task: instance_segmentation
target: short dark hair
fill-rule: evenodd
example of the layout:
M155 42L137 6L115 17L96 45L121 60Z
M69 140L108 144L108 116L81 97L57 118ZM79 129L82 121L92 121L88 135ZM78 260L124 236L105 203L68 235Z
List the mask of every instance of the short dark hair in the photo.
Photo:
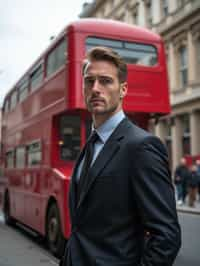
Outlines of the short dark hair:
M94 47L89 50L86 55L86 58L83 63L82 74L84 75L86 68L89 62L94 61L100 61L102 60L107 61L112 63L117 67L118 73L118 78L121 84L127 80L127 66L126 62L122 59L120 55L112 49L107 47L100 46L98 47Z

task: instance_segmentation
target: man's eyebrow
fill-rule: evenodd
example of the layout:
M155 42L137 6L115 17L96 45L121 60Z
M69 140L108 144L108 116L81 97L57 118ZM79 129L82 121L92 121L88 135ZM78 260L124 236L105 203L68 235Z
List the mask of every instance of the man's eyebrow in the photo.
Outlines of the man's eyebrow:
M84 77L101 77L112 78L114 77L104 74L97 75L91 74L85 74Z

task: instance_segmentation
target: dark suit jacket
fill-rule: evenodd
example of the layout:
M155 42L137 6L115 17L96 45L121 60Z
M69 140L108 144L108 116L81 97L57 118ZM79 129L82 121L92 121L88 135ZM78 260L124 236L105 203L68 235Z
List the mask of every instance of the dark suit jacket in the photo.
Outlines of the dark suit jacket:
M160 140L135 125L126 118L118 125L106 143L90 170L88 176L89 182L85 190L81 192L80 200L76 203L76 181L75 181L77 166L80 160L77 161L71 181L69 200L72 227L71 236L67 244L64 257L60 265L69 266L136 266L140 265L149 266L171 266L180 247L180 228L178 223L173 189L166 151Z

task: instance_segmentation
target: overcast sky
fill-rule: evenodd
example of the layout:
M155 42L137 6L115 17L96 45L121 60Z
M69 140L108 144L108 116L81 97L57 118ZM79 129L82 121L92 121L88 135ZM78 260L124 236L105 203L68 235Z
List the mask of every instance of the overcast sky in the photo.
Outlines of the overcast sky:
M82 4L85 2L93 2L89 0L90 1L82 0L5 0L0 0L0 106L2 106L3 98L9 90L22 75L26 70L47 46L50 42L50 37L55 36L71 21L76 20L82 9Z

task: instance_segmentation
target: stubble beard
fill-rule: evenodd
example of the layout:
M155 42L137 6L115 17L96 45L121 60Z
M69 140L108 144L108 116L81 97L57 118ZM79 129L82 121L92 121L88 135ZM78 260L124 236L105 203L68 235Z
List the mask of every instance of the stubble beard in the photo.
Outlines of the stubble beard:
M92 106L88 106L88 110L92 115L93 119L100 119L104 118L104 120L107 120L108 119L118 111L121 110L121 105L117 104L116 105L109 107L111 108L107 108L105 107L104 109L100 110L94 110Z

